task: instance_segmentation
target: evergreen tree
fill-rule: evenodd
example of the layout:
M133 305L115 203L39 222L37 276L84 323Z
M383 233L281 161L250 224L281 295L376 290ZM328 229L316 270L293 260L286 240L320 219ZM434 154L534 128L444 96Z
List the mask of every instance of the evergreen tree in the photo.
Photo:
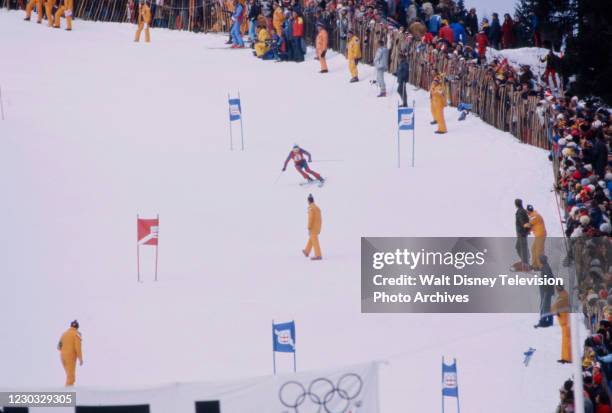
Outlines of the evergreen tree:
M458 0L456 4L456 16L457 20L464 20L467 14L467 10L464 3L464 0Z
M585 97L592 95L602 97L608 104L612 104L612 50L610 46L612 42L612 8L608 1L594 0L575 0L575 7L576 24L569 33L565 58L566 75L576 75L576 81L571 88L570 93Z
M515 8L515 18L520 45L529 46L534 46L534 18L537 19L535 13L538 0L520 0ZM536 20L538 24L541 22Z

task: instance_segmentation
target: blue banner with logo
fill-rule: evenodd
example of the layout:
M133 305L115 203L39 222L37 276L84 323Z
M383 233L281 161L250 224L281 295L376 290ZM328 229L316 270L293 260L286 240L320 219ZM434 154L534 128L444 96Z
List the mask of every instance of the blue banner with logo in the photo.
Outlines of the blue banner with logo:
M405 107L398 107L398 122L399 130L414 130L414 112L413 108Z
M229 99L229 113L230 121L240 120L241 118L241 106L240 99L238 98L231 98L233 99Z
M295 321L285 323L273 324L273 352L295 353L296 334L295 329Z
M454 397L458 398L457 368L456 361L455 361L450 365L445 364L443 360L442 365L442 396Z

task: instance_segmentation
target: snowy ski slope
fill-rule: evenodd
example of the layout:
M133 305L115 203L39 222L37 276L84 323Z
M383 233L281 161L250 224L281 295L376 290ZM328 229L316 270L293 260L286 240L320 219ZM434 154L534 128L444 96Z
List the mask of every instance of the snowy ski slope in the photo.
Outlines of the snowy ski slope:
M553 179L546 151L527 146L471 116L459 123L455 108L446 108L448 135L434 135L430 122L428 93L409 89L416 102L416 168L409 168L410 138L402 138L403 168L396 168L396 97L377 99L373 69L360 65L361 82L350 85L345 57L331 53L329 75L320 75L311 51L304 64L257 61L248 50L224 50L225 36L152 30L152 44L133 44L134 25L76 22L72 33L22 21L22 13L0 10L0 80L6 120L0 122L0 227L0 387L61 386L64 377L55 346L70 319L80 319L86 365L77 371L77 384L84 386L144 386L179 381L212 380L270 374L270 321L297 320L297 369L304 370L377 359L389 361L381 370L381 411L386 412L434 412L440 408L440 356L457 357L461 403L464 412L545 412L554 409L559 385L570 375L571 367L558 365L561 338L558 328L533 330L538 315L478 315L360 314L360 236L514 236L514 199L519 196L542 212L550 235L561 235L551 187ZM160 217L159 282L152 282L153 251L142 249L144 284L136 283L135 214ZM294 142L313 153L313 168L331 179L323 188L299 187L300 178L291 167L277 180L283 162ZM306 197L311 190L323 213L323 262L309 262L300 253L306 240ZM230 152L226 96L239 90L243 100L246 150ZM538 349L528 368L522 365L522 353L530 346ZM394 78L388 77L388 90L395 90ZM280 359L280 369L289 369L289 361Z

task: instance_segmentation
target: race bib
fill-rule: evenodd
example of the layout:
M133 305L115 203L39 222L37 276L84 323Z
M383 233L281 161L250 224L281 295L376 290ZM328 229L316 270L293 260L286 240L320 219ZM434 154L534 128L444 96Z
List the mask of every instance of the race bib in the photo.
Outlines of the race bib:
M72 11L70 10L65 10L65 16L67 17L71 17L72 15Z
M299 154L295 155L294 156L294 160L297 162L299 162L303 160L303 157Z

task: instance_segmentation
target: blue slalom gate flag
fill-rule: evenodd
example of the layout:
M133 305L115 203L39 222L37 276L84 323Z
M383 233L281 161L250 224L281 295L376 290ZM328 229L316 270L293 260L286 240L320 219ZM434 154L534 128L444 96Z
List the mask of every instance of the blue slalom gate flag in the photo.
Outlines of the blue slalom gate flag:
M407 107L398 107L398 122L399 130L414 130L414 109Z
M457 369L456 360L454 360L452 364L448 365L442 362L442 396L453 397L458 398L458 392Z
M241 106L240 99L238 98L230 98L229 101L229 113L230 121L240 120L241 118Z
M273 352L295 353L296 334L295 329L295 321L290 322L282 323L277 324L273 323Z

